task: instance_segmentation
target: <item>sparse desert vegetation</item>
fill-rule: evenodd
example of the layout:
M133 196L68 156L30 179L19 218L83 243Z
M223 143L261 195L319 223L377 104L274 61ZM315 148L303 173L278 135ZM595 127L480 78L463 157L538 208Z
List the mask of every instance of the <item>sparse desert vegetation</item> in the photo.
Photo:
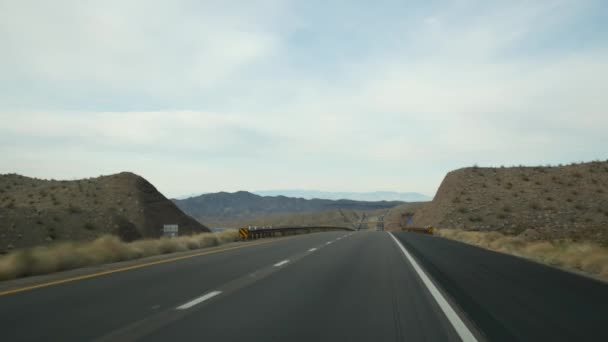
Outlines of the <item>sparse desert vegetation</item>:
M539 240L527 237L525 233L517 236L509 236L496 232L466 231L459 229L436 229L437 235L496 251L515 255L551 265L580 271L608 280L608 246L590 242L576 242L568 239L552 240Z
M132 173L124 172L118 174L81 180L63 181L37 179L14 174L0 175L0 189L4 190L0 200L0 254L9 252L14 249L50 244L63 241L91 241L106 234L115 235L125 241L130 241L141 238L155 238L160 236L163 224L179 224L180 233L189 234L209 231L206 227L183 213L169 200L156 190L154 186L141 177Z
M447 174L432 201L415 211L412 226L431 226L480 231L497 231L507 235L515 236L527 230L533 230L546 240L569 239L573 241L592 241L602 244L608 243L608 215L604 214L608 209L608 161L595 161L586 163L574 163L565 166L505 167L482 167L476 166L455 170ZM391 227L398 230L402 227Z
M192 250L219 245L234 241L238 238L238 233L235 229L216 233L204 233L174 238L144 239L128 243L122 241L116 236L106 235L89 242L63 242L47 246L41 246L16 250L6 255L0 257L0 280L5 280L28 276L45 274L87 266L130 260L145 257L182 251Z
M365 215L366 212L339 209L320 212L285 214L279 214L255 217L248 219L244 219L237 221L228 222L227 225L232 227L263 226L269 225L276 226L311 226L318 225L355 227Z

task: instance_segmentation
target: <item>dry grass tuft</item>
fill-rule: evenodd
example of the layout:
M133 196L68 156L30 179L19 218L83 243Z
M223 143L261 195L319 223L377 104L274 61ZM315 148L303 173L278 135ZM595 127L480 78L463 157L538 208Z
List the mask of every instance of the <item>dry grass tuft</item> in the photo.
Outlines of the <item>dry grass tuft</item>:
M0 256L0 280L5 280L34 275L44 274L82 267L135 259L144 257L215 246L234 241L238 238L238 233L235 229L222 232L214 233L205 233L174 238L147 239L126 243L115 236L106 235L89 242L67 242L51 245L17 250L5 256Z
M492 250L527 258L539 262L555 266L578 270L608 280L608 248L589 242L575 242L568 240L540 241L530 240L522 236L507 236L497 232L464 231L457 229L437 229L437 235L447 238L460 241Z

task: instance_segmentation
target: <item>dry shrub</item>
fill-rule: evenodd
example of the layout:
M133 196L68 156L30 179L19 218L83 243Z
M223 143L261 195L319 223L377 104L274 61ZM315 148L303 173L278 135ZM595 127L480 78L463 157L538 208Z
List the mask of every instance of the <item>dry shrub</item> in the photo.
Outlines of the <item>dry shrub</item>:
M2 257L0 257L0 280L17 278L19 276L18 271L23 268L22 261L20 257L16 253L12 253Z
M579 270L599 277L608 280L608 248L589 242L575 242L568 240L558 240L546 241L530 240L523 236L509 236L496 232L465 231L458 229L436 229L438 235L446 238L460 241L492 250L528 258L543 263L566 268Z
M0 257L0 280L5 280L34 275L45 274L87 266L116 262L163 254L197 249L214 246L234 241L238 238L238 233L235 229L222 232L214 233L205 233L189 236L173 238L147 239L126 243L115 236L106 235L89 242L67 242L50 245L17 250L5 256Z

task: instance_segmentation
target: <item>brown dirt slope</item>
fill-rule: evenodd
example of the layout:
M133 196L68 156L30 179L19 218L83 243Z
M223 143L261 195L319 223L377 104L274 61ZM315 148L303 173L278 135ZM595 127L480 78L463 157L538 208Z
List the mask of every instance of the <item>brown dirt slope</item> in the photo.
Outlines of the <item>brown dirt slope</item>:
M376 229L377 223L383 219L385 230L400 230L402 218L401 214L407 212L413 212L428 202L414 202L412 203L405 203L391 208L372 210L350 210L342 209L329 211L319 212L264 216L248 220L234 221L230 227L245 227L249 225L260 226L270 225L277 226L287 226L292 225L296 226L317 225L334 226L365 229Z
M420 226L430 225L448 228L459 228L467 230L498 231L508 234L523 234L533 238L544 239L559 239L590 240L604 243L608 242L608 163L599 161L555 167L465 168L448 173L441 184L433 201L415 212L413 225Z
M50 243L54 241L79 240L91 240L104 234L114 234L127 242L143 237L158 237L163 224L178 224L182 234L210 231L206 227L182 212L169 200L157 191L155 187L143 178L132 173L124 172L118 174L87 179L68 181L45 180L30 178L16 174L0 175L0 252L13 248L26 247Z
M402 216L404 214L411 213L415 212L429 203L430 202L413 202L409 203L405 203L395 207L388 209L384 215L384 222L385 230L390 231L397 231L401 229L406 226L406 222Z
M241 219L228 222L226 221L222 222L225 226L234 228L252 226L266 226L270 225L275 226L313 226L317 225L355 228L360 221L365 218L365 212L339 209L335 210L320 212L299 213L289 214L280 214L261 216L249 219Z

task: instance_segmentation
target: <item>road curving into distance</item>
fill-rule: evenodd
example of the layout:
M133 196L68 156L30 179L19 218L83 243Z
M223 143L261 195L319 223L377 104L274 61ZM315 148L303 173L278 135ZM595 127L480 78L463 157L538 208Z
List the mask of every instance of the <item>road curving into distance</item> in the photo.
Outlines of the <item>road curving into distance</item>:
M158 341L174 340L247 341L484 341L542 341L607 341L608 333L604 326L608 311L608 284L523 260L436 237L409 233L363 232L329 232L305 235L237 248L29 290L0 295L0 322L3 340L10 341L130 341L135 340Z

